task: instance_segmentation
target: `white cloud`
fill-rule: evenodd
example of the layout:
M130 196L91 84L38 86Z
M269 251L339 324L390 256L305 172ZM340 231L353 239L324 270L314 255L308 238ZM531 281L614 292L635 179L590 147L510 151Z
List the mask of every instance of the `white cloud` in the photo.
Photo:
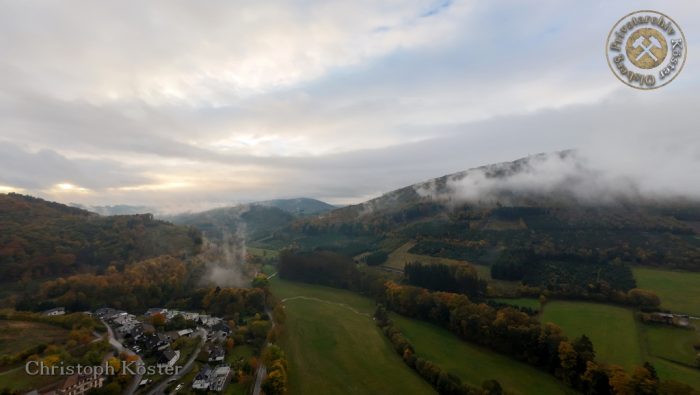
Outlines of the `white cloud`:
M70 197L87 203L212 204L279 196L309 195L345 203L435 176L539 152L570 148L589 149L604 166L670 190L689 191L686 168L695 169L700 143L692 131L699 83L700 63L690 61L675 82L656 92L636 92L616 81L605 62L603 42L611 25L632 6L626 3L563 1L448 2L421 0L406 1L194 3L174 1L98 3L27 0L0 6L0 185L67 201ZM689 43L700 40L690 23L700 16L700 6L690 0L667 3L644 1L633 8L657 8L673 16L684 27ZM90 193L59 194L51 188L63 182Z

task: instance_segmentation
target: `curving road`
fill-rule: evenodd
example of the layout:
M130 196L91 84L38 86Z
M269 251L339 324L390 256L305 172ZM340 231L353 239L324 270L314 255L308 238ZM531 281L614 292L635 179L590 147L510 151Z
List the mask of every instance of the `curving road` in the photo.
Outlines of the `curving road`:
M157 395L164 394L166 389L169 384L175 381L179 380L188 373L192 369L194 362L196 358L199 354L206 340L207 336L207 331L202 328L198 328L198 334L201 339L199 344L186 363L182 367L179 372L162 381L146 394L149 395Z
M129 349L123 346L123 344L117 340L114 334L113 330L110 325L105 322L104 320L100 319L107 329L108 335L108 340L111 346L119 353L125 352L129 355L138 357L138 359L135 363L138 372L144 364L140 356ZM140 382L142 378L142 374L136 374L127 388L123 392L124 395L133 395L138 388Z

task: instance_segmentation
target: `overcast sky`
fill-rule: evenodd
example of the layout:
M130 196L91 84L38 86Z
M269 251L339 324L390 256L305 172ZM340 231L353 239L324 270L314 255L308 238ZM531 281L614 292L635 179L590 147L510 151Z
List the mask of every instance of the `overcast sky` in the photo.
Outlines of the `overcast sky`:
M578 147L601 169L633 177L645 186L700 196L700 134L697 127L700 110L700 45L700 4L696 0L636 1L447 1L443 0L349 1L130 1L0 0L0 192L17 191L59 201L99 205L121 203L194 209L249 200L309 196L335 203L355 203L401 186L488 163L511 160L531 154ZM638 9L654 9L670 15L683 28L688 43L688 60L682 73L669 86L653 91L638 91L616 80L605 61L604 44L609 30L621 16Z

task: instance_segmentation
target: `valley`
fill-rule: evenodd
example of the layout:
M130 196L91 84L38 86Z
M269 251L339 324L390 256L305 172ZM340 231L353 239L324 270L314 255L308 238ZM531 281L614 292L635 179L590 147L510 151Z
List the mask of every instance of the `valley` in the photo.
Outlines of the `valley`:
M494 394L624 394L625 388L649 381L659 394L687 394L700 387L700 324L687 316L700 315L700 240L688 221L700 216L700 204L686 202L589 205L575 201L564 191L544 195L493 189L487 201L450 201L455 184L477 172L498 179L514 176L532 164L528 158L458 173L393 191L362 204L338 208L310 198L258 202L156 219L149 214L106 216L14 193L0 197L0 224L14 231L0 235L0 270L8 275L0 303L11 312L33 311L35 315L58 306L76 315L106 306L133 312L140 324L197 330L198 324L170 317L154 322L144 314L154 306L218 319L231 329L219 340L207 340L206 354L195 355L191 371L169 384L160 376L146 376L145 388L163 388L180 393L193 393L198 385L218 385L206 377L210 369L228 367L226 393L243 394L255 388L266 394L418 394L473 395ZM6 356L48 342L67 343L66 334L44 326L34 343L17 342L16 323L0 326L0 348ZM11 370L31 356L23 354L3 365L5 382L30 383ZM127 379L109 379L110 386L125 388ZM209 360L216 348L225 349L222 360ZM196 345L182 341L177 345L190 354ZM34 358L53 358L53 354L42 349ZM148 354L147 363L155 365L157 354Z

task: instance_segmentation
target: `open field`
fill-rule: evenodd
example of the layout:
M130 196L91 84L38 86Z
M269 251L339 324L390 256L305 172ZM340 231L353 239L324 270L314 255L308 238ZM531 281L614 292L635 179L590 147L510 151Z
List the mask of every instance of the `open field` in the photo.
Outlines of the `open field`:
M661 299L662 307L680 313L684 313L700 317L700 273L671 271L648 268L634 267L633 273L639 287L655 291Z
M0 373L0 390L6 390L15 391L19 393L23 393L33 389L37 389L42 388L62 380L62 377L50 376L30 376L24 372L24 365L17 368Z
M541 318L541 322L553 322L561 327L569 338L573 339L584 334L588 336L593 342L598 359L605 362L618 364L628 369L643 363L642 353L637 335L637 329L633 311L622 307L594 303L562 301L553 301L546 304Z
M9 355L28 350L41 344L62 343L67 340L69 331L63 328L43 323L23 321L0 320L0 355ZM0 373L0 389L6 389L16 391L29 390L33 388L40 388L57 381L56 377L46 376L29 376L24 371L24 364L18 367L14 367Z
M60 343L66 340L69 331L63 328L43 323L23 321L0 320L0 355L14 354L42 344Z
M524 307L529 308L535 310L540 310L540 305L539 300L534 298L496 298L495 301L501 303L509 304L515 306Z
M370 317L375 305L371 300L350 292L318 286L295 283L275 279L271 282L273 294L284 300L286 315L285 330L280 343L287 354L289 364L289 395L313 393L334 394L435 394L433 388L405 365Z
M279 251L270 249L260 248L248 246L247 248L247 252L252 255L255 256L263 258L277 258L279 254Z
M498 380L504 388L514 394L528 394L537 395L574 393L552 376L545 372L506 356L501 355L479 346L463 341L448 331L431 324L392 314L391 318L415 347L417 355L432 361L444 369L460 378L463 382L479 387L485 380L492 379Z
M471 263L475 267L480 278L488 281L489 286L495 295L510 295L515 293L518 282L497 280L492 279L490 272L490 267L486 265L476 264L467 261L424 255L413 254L408 252L416 243L412 241L409 241L390 253L388 259L382 266L386 266L392 268L402 270L407 262L413 262L417 261L425 263L438 263L450 265L459 265L467 263Z
M700 390L700 370L682 365L690 362L693 354L692 339L696 334L692 330L644 324L635 321L632 310L614 306L584 302L556 301L547 303L541 318L543 322L553 322L560 325L570 339L585 333L592 341L599 361L622 365L628 370L635 365L641 365L645 361L652 363L662 379L670 379L688 384Z
M452 259L413 254L408 252L416 243L412 241L409 241L390 253L388 258L384 265L390 267L403 270L405 263L419 261L425 263L461 264L465 264L465 261L456 260Z
M697 390L700 390L700 371L697 369L684 366L658 358L650 357L649 362L653 364L660 378L664 379L668 379L684 383L692 387Z
M654 356L681 363L686 365L695 366L695 361L696 351L694 350L693 345L700 342L700 337L695 330L678 328L661 325L648 325L639 323L641 337L646 343L648 353Z

